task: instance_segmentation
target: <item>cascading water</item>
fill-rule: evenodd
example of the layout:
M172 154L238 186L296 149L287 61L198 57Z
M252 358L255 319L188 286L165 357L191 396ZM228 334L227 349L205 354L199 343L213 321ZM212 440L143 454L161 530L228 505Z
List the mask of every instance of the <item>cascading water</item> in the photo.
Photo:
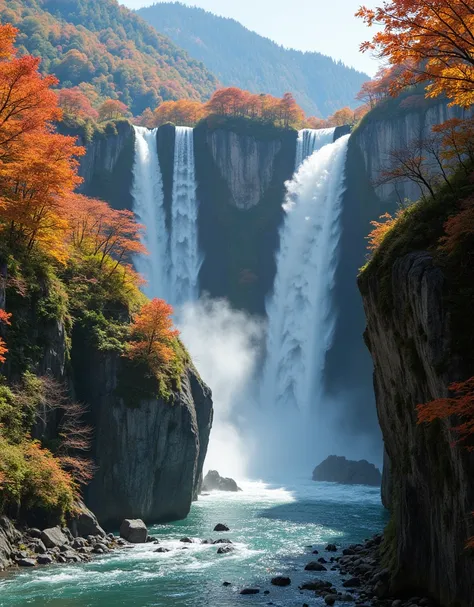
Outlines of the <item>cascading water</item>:
M335 128L328 128L324 129L301 129L298 134L296 154L295 170L297 170L306 158L310 156L316 151L328 144L333 142L334 136Z
M168 238L166 226L162 179L157 150L157 129L151 130L144 127L135 126L135 157L133 169L133 185L132 190L133 202L133 210L138 220L146 228L142 240L148 251L148 255L137 255L134 260L137 271L143 275L147 281L145 292L149 297L166 297L168 290L168 281L165 260L168 256Z
M174 305L180 305L197 299L199 295L198 276L202 260L198 248L198 207L196 195L196 187L194 157L193 128L187 127L176 127L174 162L170 249L170 293L169 300Z
M313 422L318 423L319 417L314 416L322 397L323 374L326 354L331 344L335 320L332 308L331 294L337 262L342 194L344 190L344 169L349 135L321 148L304 161L288 184L285 205L286 216L281 232L280 250L277 256L277 271L272 298L267 307L268 316L267 353L260 394L263 412L267 415L271 411L278 427L269 433L269 446L274 456L274 443L278 444L280 450L283 441L289 442L290 424L299 440L304 442L301 432ZM297 141L302 148L306 143L303 137ZM291 447L301 451L303 447L299 444ZM301 158L304 152L298 149Z

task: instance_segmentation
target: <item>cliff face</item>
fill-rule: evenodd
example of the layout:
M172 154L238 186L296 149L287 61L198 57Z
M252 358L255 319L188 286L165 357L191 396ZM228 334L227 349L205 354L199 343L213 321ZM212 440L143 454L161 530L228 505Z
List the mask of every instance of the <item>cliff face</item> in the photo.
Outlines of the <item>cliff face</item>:
M89 196L98 198L108 201L115 209L132 208L131 188L134 157L134 133L132 125L127 121L120 121L106 125L105 133L95 133L90 140L86 139L83 134L73 129L69 129L62 124L58 126L59 131L65 134L76 136L78 144L85 147L86 153L79 160L79 175L84 179L78 191Z
M214 297L226 297L234 307L263 315L265 311L265 298L272 289L275 272L275 253L279 244L278 230L283 216L282 204L285 193L285 182L291 178L294 168L297 135L295 131L285 131L271 127L264 129L257 126L251 128L212 126L201 124L194 131L197 189L199 204L199 229L200 247L204 254L204 260L200 275L201 289Z
M240 209L248 209L258 204L272 181L276 156L281 149L282 144L281 140L277 139L266 141L260 141L252 136L242 135L229 131L219 129L207 132L207 141L213 160L219 171L222 178L227 182L231 195L230 202Z
M472 475L474 463L473 455L453 444L448 422L417 425L416 406L446 395L448 383L467 377L468 369L463 369L463 358L457 357L444 275L427 252L416 252L397 258L392 267L389 288L375 271L360 281L367 321L366 340L374 361L374 381L378 415L385 443L386 459L383 482L383 496L392 513L394 528L391 566L394 573L393 583L397 588L422 589L429 592L443 604L473 605L472 584L474 577L474 561L465 549L466 540L472 533L471 513L474 506Z
M78 398L89 406L91 424L95 430L94 435L93 456L98 469L93 480L86 490L85 501L105 527L116 527L125 518L140 518L147 522L161 522L185 518L189 512L192 500L196 497L212 423L212 402L210 392L190 366L186 369L181 381L181 388L176 390L171 401L167 402L152 395L146 396L135 391L135 396L124 398L120 391L120 380L127 371L120 356L87 350L87 336L79 332L74 335L72 357L75 384Z
M420 107L412 109L398 110L393 113L382 113L377 109L369 114L358 129L353 133L354 143L358 145L363 155L365 168L368 180L374 182L378 179L383 171L390 166L390 151L404 149L413 139L424 138L432 134L432 127L449 119L463 117L463 110L458 107L448 107L447 102L429 103L422 101ZM414 202L420 198L420 190L418 186L409 180L397 182L395 190L395 184L391 183L375 187L375 192L383 203L393 203L407 198Z

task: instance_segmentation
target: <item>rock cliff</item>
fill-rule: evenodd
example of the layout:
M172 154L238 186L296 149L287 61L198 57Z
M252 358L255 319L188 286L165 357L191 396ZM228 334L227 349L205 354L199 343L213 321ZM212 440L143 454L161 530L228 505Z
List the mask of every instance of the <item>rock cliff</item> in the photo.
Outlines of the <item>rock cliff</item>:
M96 515L100 523L109 528L117 527L124 518L139 518L148 523L183 519L189 512L191 503L197 494L212 423L212 403L210 390L202 382L193 368L189 365L183 374L180 387L176 389L170 401L165 401L151 392L140 391L146 380L137 376L132 382L142 383L125 396L122 392L123 378L129 371L119 355L88 351L86 334L78 330L73 337L72 361L74 372L74 382L78 398L89 406L91 424L95 430L92 454L98 469L85 494L86 503Z
M416 406L446 395L448 383L468 377L471 370L464 368L465 360L459 355L456 335L452 325L449 291L444 273L437 265L430 253L419 251L406 254L395 259L389 269L390 275L383 278L380 269L365 271L359 281L367 319L366 340L374 361L374 382L378 414L386 450L386 463L383 479L383 496L392 513L390 565L393 573L392 585L400 589L427 591L442 604L473 605L472 584L474 577L474 562L465 547L466 540L473 532L471 515L474 505L472 474L474 467L473 455L453 443L449 422L440 422L424 425L417 425Z
M406 106L405 109L399 107L395 110L389 101L387 111L383 111L383 105L368 114L353 135L354 142L360 149L363 155L366 174L369 181L374 182L379 178L383 170L390 166L390 151L402 149L409 143L417 138L429 136L432 132L432 127L452 118L462 118L465 112L460 107L448 107L447 102L431 101L420 100L415 107ZM376 194L383 203L393 203L406 198L415 202L420 196L420 191L417 185L409 180L397 182L397 192L393 183L382 185L375 187Z

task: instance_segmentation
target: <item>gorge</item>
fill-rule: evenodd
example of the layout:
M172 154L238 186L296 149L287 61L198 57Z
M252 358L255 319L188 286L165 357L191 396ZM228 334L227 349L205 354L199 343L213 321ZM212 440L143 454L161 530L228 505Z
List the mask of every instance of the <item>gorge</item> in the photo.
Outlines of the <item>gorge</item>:
M212 59L231 86L221 87L208 69L116 0L0 0L0 570L0 606L148 607L238 605L397 607L474 607L474 356L473 352L474 146L473 9L461 0L419 2L390 0L374 11L361 6L356 16L383 29L361 49L375 49L388 63L356 92L348 67L312 53L288 51L240 27L196 10L164 8L174 35ZM226 51L252 39L266 60L250 45L223 64L213 51L222 41L210 24L218 22L241 37L226 44ZM306 116L295 95L311 107L335 106L330 117ZM332 67L319 81L305 69L315 62ZM157 7L142 12L159 28ZM177 32L174 18L196 17ZM445 52L454 36L464 52ZM351 108L333 105L349 95ZM196 40L199 18L206 38ZM294 92L279 90L294 81ZM249 91L234 85L247 80Z

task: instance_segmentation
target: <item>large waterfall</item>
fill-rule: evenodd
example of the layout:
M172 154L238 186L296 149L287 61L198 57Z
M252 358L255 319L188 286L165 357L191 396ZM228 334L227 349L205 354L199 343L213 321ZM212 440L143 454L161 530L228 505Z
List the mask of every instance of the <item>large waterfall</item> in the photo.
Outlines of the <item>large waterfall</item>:
M172 213L170 247L170 301L175 305L180 305L198 299L198 278L201 262L198 246L198 207L197 203L194 158L193 129L189 127L176 127L172 203Z
M156 129L150 130L144 127L135 126L135 157L133 171L133 185L132 194L134 201L133 209L139 222L145 226L143 242L150 254L136 256L135 261L136 268L147 280L145 291L149 297L167 297L168 285L167 269L164 261L168 255L168 240L164 204L162 179L157 150L157 134Z
M277 271L272 298L267 307L268 314L267 353L260 394L262 409L267 415L271 412L276 425L268 438L273 444L268 446L272 458L275 459L274 444L285 442L287 446L293 442L289 438L291 424L300 442L291 446L301 453L305 425L318 424L320 416L315 414L321 404L324 366L327 352L331 344L335 322L331 296L337 262L337 253L340 231L339 223L344 182L344 170L349 135L321 148L304 161L288 184L285 205L286 216L281 231L280 251L277 255ZM303 145L303 138L299 138L299 144Z
M335 128L328 128L324 129L301 129L298 134L296 154L295 170L297 170L305 159L312 155L315 151L330 143L332 143L334 138Z
M134 259L137 269L147 280L145 291L148 296L165 298L176 306L197 300L199 293L198 277L201 261L198 246L197 202L194 160L193 129L188 127L176 127L171 209L170 234L168 234L166 212L164 201L162 177L157 148L157 129L152 130L142 127L135 127L135 158L133 172L133 187L134 211L138 219L146 228L143 240L149 254L145 256L138 256Z

